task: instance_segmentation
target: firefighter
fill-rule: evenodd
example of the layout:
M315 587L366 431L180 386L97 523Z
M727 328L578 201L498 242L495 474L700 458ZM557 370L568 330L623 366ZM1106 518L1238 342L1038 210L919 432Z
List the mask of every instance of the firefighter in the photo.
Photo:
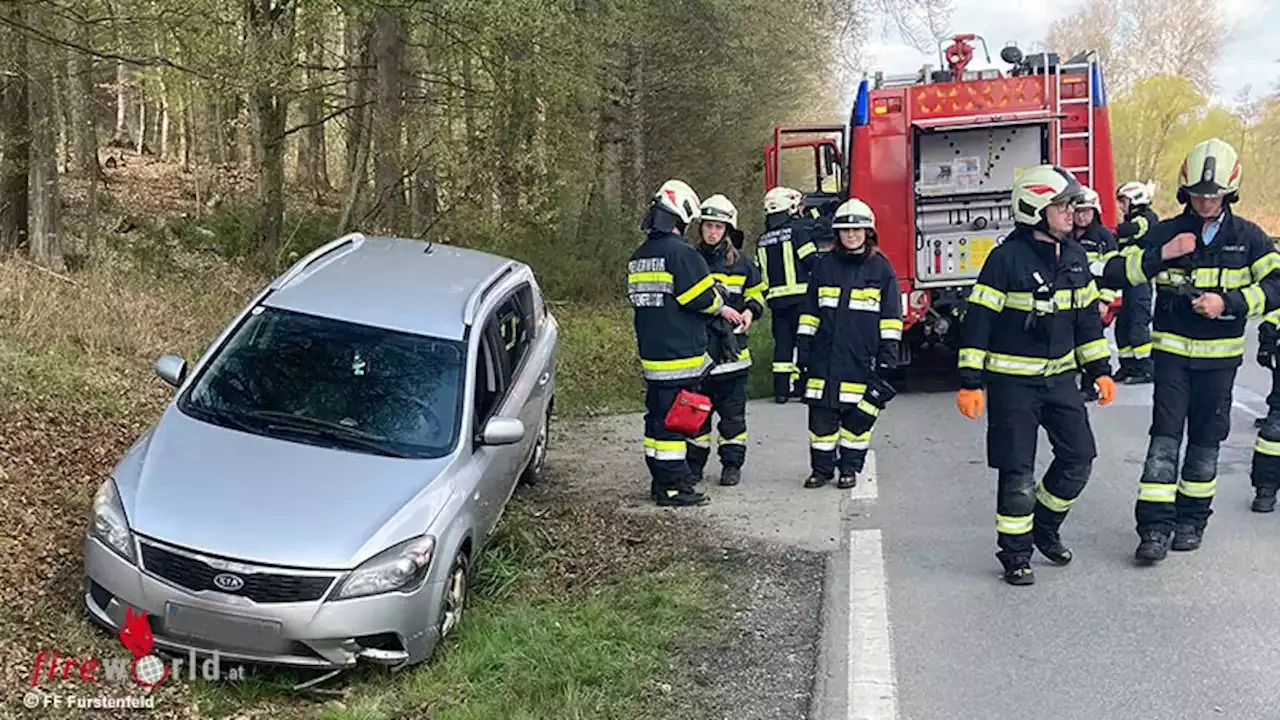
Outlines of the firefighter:
M1120 367L1115 379L1128 384L1145 384L1153 382L1151 353L1152 291L1151 282L1123 289L1123 298L1116 321L1116 341L1119 349ZM1151 208L1151 190L1148 185L1137 181L1131 181L1122 185L1117 192L1118 208L1124 220L1117 226L1118 248L1121 252L1138 248L1146 235L1160 220Z
M1082 196L1082 187L1068 171L1050 164L1029 168L1015 184L1011 203L1015 229L989 255L970 294L960 330L958 411L975 420L985 408L984 385L990 400L986 446L988 465L999 473L996 512L997 545L1006 583L1025 586L1035 582L1030 560L1035 548L1056 565L1065 565L1073 559L1072 551L1062 542L1059 530L1068 512L1088 481L1097 449L1083 397L1075 383L1075 370L1081 366L1100 392L1100 405L1110 404L1116 393L1110 366L1110 348L1103 336L1097 289L1083 246L1071 238L1074 217L1073 204ZM1054 457L1038 486L1034 478L1038 431L1042 426L1048 434Z
M1280 313L1279 309L1267 314L1259 325L1257 360L1258 364L1270 370L1272 375L1271 389L1266 399L1268 410L1267 416L1255 420L1255 427L1266 432L1266 437L1260 432L1255 444L1251 473L1255 494L1251 507L1254 512L1267 513L1275 511L1277 492L1280 487L1280 476L1275 465L1280 464L1280 443L1274 440L1280 432L1280 357Z
M1117 252L1116 238L1101 222L1099 216L1101 209L1100 199L1097 192L1087 187L1083 187L1081 200L1075 204L1073 238L1085 248L1091 271L1099 273L1107 260ZM1109 306L1116 298L1118 293L1112 289L1098 288L1098 310L1101 317L1105 317ZM1088 403L1099 399L1098 390L1083 369L1080 374L1080 388Z
M1139 563L1163 561L1169 549L1189 551L1200 548L1216 488L1219 445L1229 434L1233 383L1243 357L1247 316L1257 317L1280 306L1280 254L1257 225L1235 215L1230 208L1237 201L1242 169L1234 147L1217 137L1195 145L1182 164L1177 195L1184 211L1150 228L1137 248L1107 262L1104 279L1114 286L1124 286L1128 305L1128 287L1154 281L1156 290L1153 333L1154 397L1152 428L1135 508L1136 529L1140 542L1134 554ZM1185 425L1187 445L1179 482L1178 465ZM1272 437L1264 426L1259 442Z
M738 210L724 195L717 194L702 202L698 250L706 261L712 277L725 293L727 304L743 316L738 332L731 326L719 336L732 345L731 358L714 366L702 383L702 393L711 399L713 411L719 418L719 440L718 453L721 464L720 486L735 486L741 481L741 469L745 461L747 436L746 407L749 368L752 364L746 333L750 326L764 314L765 287L758 270L747 255L741 252L744 236L738 225ZM712 419L709 415L698 436L689 440L688 458L691 474L700 479L710 452Z
M744 322L738 312L724 302L701 254L682 237L689 223L700 217L700 199L690 186L679 180L668 180L654 196L641 227L648 232L645 241L632 255L628 265L628 287L640 360L646 382L646 402L644 447L651 478L651 498L661 506L688 506L705 504L709 498L698 491L687 461L687 437L666 428L665 417L681 389L696 390L713 363L707 352L707 321L718 314L736 325Z
M803 385L794 381L800 379L795 356L795 343L800 311L805 296L810 269L815 258L816 248L809 238L809 223L802 215L803 193L787 187L775 187L766 193L764 201L766 232L757 239L757 256L758 266L767 287L765 295L772 316L774 397L777 403L786 403L790 397L803 395Z
M1258 341L1259 345L1256 357L1258 363L1271 371L1272 377L1271 389L1266 399L1268 410L1267 416L1256 418L1254 424L1259 430L1274 416L1280 422L1280 358L1276 357L1280 354L1280 311L1274 311L1263 317L1258 330ZM1272 237L1272 241L1280 250L1280 238ZM1265 513L1272 510L1260 510ZM1262 505L1267 505L1265 500ZM1255 507L1259 504L1255 501Z
M831 481L839 466L838 488L853 488L864 465L873 423L895 392L881 377L882 371L895 368L903 329L899 285L891 264L877 248L874 213L865 202L852 197L838 208L831 224L837 235L834 247L815 264L799 320L798 357L806 382L804 396L809 408L809 428L811 472L803 487L819 488Z

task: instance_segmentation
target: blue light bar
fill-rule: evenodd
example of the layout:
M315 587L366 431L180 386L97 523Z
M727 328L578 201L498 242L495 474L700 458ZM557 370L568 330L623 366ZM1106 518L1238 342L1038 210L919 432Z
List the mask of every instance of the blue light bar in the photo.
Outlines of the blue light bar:
M870 107L868 91L868 81L864 79L860 82L853 112L853 126L864 126L869 124L870 111Z
M1093 107L1106 107L1107 105L1105 94L1105 85L1101 68L1095 63L1092 67L1091 75L1093 102Z

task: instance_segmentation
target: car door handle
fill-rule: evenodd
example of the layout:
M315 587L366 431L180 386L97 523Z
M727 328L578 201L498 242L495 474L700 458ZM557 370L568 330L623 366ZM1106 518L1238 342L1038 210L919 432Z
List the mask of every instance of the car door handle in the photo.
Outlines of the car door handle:
M540 378L538 382L539 386L544 385L549 381L550 377L550 372L544 372Z

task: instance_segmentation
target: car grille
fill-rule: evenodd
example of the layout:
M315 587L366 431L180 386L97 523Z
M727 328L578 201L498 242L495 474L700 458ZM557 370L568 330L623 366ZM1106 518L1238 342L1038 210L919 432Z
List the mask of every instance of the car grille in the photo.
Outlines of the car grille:
M216 591L245 597L260 603L305 602L319 600L325 593L335 578L330 575L300 575L264 572L244 573L232 573L243 580L243 586L237 590L229 591L215 585L214 578L223 572L201 560L174 552L143 542L141 546L143 568L148 572L191 591Z

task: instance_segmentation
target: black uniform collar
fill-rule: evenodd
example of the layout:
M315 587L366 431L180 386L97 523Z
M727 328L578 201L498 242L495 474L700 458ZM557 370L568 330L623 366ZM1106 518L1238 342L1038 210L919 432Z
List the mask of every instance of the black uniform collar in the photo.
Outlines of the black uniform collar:
M715 245L711 245L704 242L699 242L697 248L710 265L714 262L719 262L723 263L726 260L728 239L725 238Z

